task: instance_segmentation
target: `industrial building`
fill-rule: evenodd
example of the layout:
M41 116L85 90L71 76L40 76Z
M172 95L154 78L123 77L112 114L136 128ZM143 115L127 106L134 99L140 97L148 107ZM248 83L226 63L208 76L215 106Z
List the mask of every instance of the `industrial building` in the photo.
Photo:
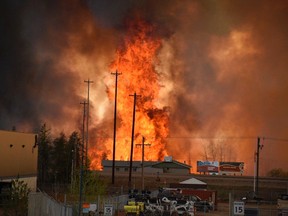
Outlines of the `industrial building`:
M165 156L164 161L144 161L143 166L144 172L148 174L159 174L163 173L180 174L189 174L190 172L191 166L187 164L183 163L177 161L172 159L172 157L166 157ZM130 165L130 161L120 161L116 160L115 163L115 173L128 173L129 171ZM102 162L102 166L103 172L112 172L113 161L111 160L103 160ZM132 172L135 173L141 173L142 171L142 161L133 161L132 166Z
M25 133L13 131L8 131L0 130L0 183L11 182L12 179L18 178L26 182L31 190L36 190L37 174L37 166L38 152L37 141L37 135L33 133Z

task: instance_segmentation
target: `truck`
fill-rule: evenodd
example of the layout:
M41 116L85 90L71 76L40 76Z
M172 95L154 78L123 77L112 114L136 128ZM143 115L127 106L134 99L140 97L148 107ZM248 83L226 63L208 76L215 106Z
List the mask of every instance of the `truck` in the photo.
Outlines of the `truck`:
M124 206L124 210L127 216L130 215L143 215L144 211L144 202L128 201L127 205Z
M278 216L288 216L288 194L282 194L278 197L277 202Z

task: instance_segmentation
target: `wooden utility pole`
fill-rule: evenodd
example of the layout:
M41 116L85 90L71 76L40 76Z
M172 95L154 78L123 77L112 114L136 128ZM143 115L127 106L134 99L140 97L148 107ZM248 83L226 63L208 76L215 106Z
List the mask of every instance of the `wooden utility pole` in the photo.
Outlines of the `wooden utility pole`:
M145 138L143 135L142 140L142 144L136 144L136 146L142 146L142 164L141 168L142 168L141 172L142 186L142 190L146 189L145 188L144 183L144 159L145 161L144 156L144 147L147 146L151 146L151 144L145 144Z
M86 82L88 86L87 101L87 109L86 124L86 162L85 166L86 164L86 169L88 169L88 153L89 137L89 109L90 103L89 94L90 88L90 84L94 82L92 81L88 79L89 80L84 80L84 82Z
M130 189L131 187L131 182L132 170L133 154L134 139L134 135L135 121L136 104L136 100L138 95L136 95L136 91L133 95L129 95L129 96L133 96L134 97L133 114L132 123L132 127L131 144L130 160L129 177L129 182L128 182Z
M115 98L114 115L114 128L113 145L113 154L112 171L112 184L114 184L115 174L115 162L116 146L116 127L117 111L117 93L118 79L118 75L121 75L121 73L118 73L117 69L116 72L117 73L112 73L110 74L115 75Z
M259 192L259 157L260 149L264 148L262 147L264 146L260 144L260 137L257 137L257 145L256 160L256 189L255 194L256 198L260 195L258 194Z
M82 215L82 201L83 183L83 172L84 156L84 152L85 134L85 125L86 107L87 103L86 101L79 103L83 105L83 119L82 130L82 134L81 157L80 173L79 192L79 201L78 212L78 216Z

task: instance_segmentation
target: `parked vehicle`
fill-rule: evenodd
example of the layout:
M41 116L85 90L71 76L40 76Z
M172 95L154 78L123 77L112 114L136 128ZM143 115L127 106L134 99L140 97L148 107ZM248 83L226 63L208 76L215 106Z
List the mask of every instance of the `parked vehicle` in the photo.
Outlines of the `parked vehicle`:
M210 202L206 200L202 200L199 196L195 195L191 195L193 196L190 196L190 200L194 202L194 206L196 209L196 211L200 211L209 212L211 210L213 210L214 206L213 202Z
M277 202L278 215L281 216L288 215L288 194L282 194L278 197Z
M140 200L138 194L134 194L131 198L133 197L133 202L132 200L128 201L127 205L124 206L124 208L126 215L131 215L136 216L140 215L151 216L195 216L194 201L189 201L178 195L176 196L169 196L170 193L163 193L162 194L163 190L158 197L154 197L142 196L144 200ZM168 196L167 198L164 194Z

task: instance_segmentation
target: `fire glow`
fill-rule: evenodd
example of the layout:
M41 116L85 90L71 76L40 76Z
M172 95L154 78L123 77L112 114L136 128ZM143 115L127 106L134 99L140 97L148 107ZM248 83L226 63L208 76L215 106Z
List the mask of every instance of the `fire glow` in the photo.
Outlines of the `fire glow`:
M116 151L115 160L130 160L131 140L132 121L134 98L130 96L137 93L136 104L135 129L134 144L142 142L142 137L145 137L145 142L151 144L151 147L145 149L145 160L161 160L167 153L165 149L165 139L169 134L168 124L169 118L167 109L157 107L156 104L161 86L159 80L160 78L154 67L160 62L157 58L157 54L161 48L161 38L155 34L155 26L151 25L143 20L136 19L128 24L128 30L121 46L117 49L114 61L110 64L110 71L118 71L122 75L118 77L117 112L117 123ZM96 169L100 169L101 158L95 156L105 153L108 159L112 159L112 139L105 139L103 142L107 152L99 152L96 146L91 149L89 153L92 159L91 164L91 168ZM115 85L108 85L107 90L109 100L114 101L115 95ZM134 148L133 160L141 160L141 150L138 148ZM111 79L116 78L111 75Z

